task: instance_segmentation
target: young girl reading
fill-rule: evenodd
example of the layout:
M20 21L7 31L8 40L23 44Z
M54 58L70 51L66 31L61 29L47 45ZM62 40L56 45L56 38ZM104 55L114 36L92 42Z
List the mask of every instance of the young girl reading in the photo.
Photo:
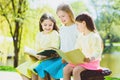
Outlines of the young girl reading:
M100 68L100 63L102 51L103 49L102 44L102 40L97 31L94 25L92 18L86 13L83 13L81 14L76 17L76 21L77 27L78 29L81 33L78 38L76 44L75 48L77 48L81 49L81 50L85 56L84 60L83 60L84 62L77 65L74 65L70 63L65 66L64 69L64 79L62 80L72 80L70 79L71 73L72 71L73 79L76 80L81 80L80 73L85 70L87 69L90 70L96 70Z
M67 4L63 3L65 4L61 4L57 7L57 11L56 12L58 16L63 24L60 29L59 31L60 35L60 49L65 52L68 51L72 50L74 48L76 39L77 37L77 27L74 22L74 17L71 7ZM39 80L41 80L45 78L47 72L48 73L49 73L51 77L55 79L59 79L63 77L63 68L66 64L67 63L62 63L62 59L60 58L52 58L54 59L49 59L42 62L34 69L37 73L39 76Z
M37 34L36 39L36 50L39 51L44 50L50 47L59 48L59 37L58 30L55 19L54 18L51 14L45 13L41 16L39 23L40 32ZM31 72L33 71L28 70L32 68L30 67L34 65L33 64L37 62L39 60L35 59L31 58L31 59L30 61L26 61L26 62L17 67L17 71L21 73L22 76L23 74L23 79L26 80L30 79L32 77L32 73ZM43 56L40 56L36 55L40 58Z

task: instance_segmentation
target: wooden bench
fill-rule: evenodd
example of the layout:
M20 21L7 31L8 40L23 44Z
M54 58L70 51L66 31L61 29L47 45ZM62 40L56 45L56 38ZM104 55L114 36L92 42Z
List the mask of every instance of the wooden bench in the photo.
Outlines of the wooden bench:
M81 79L84 80L105 80L105 76L107 76L111 74L112 72L107 68L103 68L105 69L95 70L86 70L81 73ZM59 80L61 79L57 79L55 80Z

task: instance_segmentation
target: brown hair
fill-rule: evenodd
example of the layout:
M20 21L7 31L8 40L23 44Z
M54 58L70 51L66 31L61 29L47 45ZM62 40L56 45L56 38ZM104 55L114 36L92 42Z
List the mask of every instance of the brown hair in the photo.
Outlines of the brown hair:
M59 31L58 30L58 28L56 24L56 21L52 15L47 13L44 13L41 17L39 22L39 26L40 32L43 31L41 23L45 20L47 19L51 20L54 24L53 26L53 30Z
M80 22L85 21L86 23L87 29L94 32L95 30L96 32L96 29L93 21L90 15L86 13L82 13L78 15L75 20L76 21Z
M66 12L66 14L67 12L70 18L73 23L75 22L74 17L74 16L71 6L67 4L63 3L64 4L60 4L57 8L56 13L61 10L62 11Z
M95 26L91 16L87 13L82 13L80 14L76 17L75 21L80 22L85 21L86 23L87 29L93 32L97 32L95 33L99 34ZM102 50L103 52L104 47L102 39L101 38L101 44Z

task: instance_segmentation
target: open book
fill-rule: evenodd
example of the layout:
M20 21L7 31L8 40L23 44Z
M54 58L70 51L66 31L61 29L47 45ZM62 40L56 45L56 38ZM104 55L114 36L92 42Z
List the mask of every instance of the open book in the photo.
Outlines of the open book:
M57 55L56 51L51 49L52 48L49 48L45 50L37 51L31 48L27 47L24 48L25 53L36 58L37 58L36 55L38 55L45 56L49 58L49 57L53 57Z
M62 50L54 48L49 48L45 50L40 51L38 52L30 48L26 47L25 48L25 53L27 53L29 55L36 57L36 55L41 55L49 57L53 57L57 55L58 54L60 56L69 63L75 64L76 65L82 63L83 63L83 61L85 57L81 51L80 49L77 49L66 52L63 52Z
M83 53L82 53L80 49L77 49L66 52L60 51L62 50L56 49L54 47L53 51L54 50L65 60L69 63L75 64L76 65L82 63L83 63L83 61L85 57Z
M33 49L28 47L24 47L24 53L34 57L37 58L36 55L37 53L38 52Z

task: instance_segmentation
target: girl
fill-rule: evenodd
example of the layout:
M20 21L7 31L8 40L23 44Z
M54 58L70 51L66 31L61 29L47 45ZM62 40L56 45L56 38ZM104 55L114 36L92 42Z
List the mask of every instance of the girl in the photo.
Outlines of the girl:
M45 50L45 49L50 47L59 48L59 36L57 30L58 32L58 30L55 19L53 17L51 14L44 13L41 17L39 23L40 32L38 34L36 38L36 50L38 51ZM17 70L23 75L23 79L26 80L30 79L32 76L32 71L34 63L36 63L38 60L32 58L30 61L28 61L17 67ZM41 56L37 56L40 57L41 59Z
M74 22L74 17L71 7L67 4L63 4L59 5L56 12L58 16L63 24L63 26L61 26L59 33L60 31L60 49L65 52L71 50L72 50L75 45L75 43L77 36L77 31L78 33L77 28L77 27ZM46 72L50 74L51 77L55 79L59 79L63 77L63 68L66 64L67 63L62 63L62 59L60 58L52 58L54 59L49 59L42 62L34 69L38 74L39 76L39 80L44 79L46 75Z
M78 65L74 65L70 63L65 66L64 69L64 79L62 80L72 80L70 79L71 73L71 71L73 75L73 79L76 80L81 80L80 73L85 70L87 69L92 70L96 70L100 68L100 64L101 56L103 48L102 45L102 41L98 33L97 32L92 19L88 14L84 13L82 14L81 14L76 17L76 21L77 27L78 29L81 33L78 38L76 44L75 48L77 48L81 49L84 55L85 55L84 62L85 63L81 63Z

